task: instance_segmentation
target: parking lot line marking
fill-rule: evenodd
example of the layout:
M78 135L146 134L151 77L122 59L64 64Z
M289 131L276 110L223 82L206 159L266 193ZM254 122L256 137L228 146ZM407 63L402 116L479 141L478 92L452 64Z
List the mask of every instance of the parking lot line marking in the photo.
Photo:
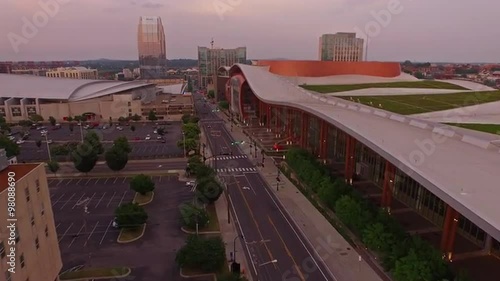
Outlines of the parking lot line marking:
M99 245L101 245L104 240L107 233L113 221L114 220L111 220L106 229L100 241Z
M63 234L58 241L60 243L61 241L68 232L71 227L72 227L74 223L72 222L70 225Z
M159 183L161 183L162 176L159 176L158 184Z
M99 182L100 178L97 178L96 182L93 184L97 184Z
M75 195L76 194L72 194L72 196L63 204L59 210L62 210L67 203L69 203L70 200L71 202L71 200Z
M49 187L55 180L50 180L48 183Z
M56 231L57 229L61 224L62 223L58 223L56 226Z
M76 185L78 185L82 179L79 179L77 183L76 181Z
M87 204L90 204L91 200L93 199L96 194L96 192L94 192L94 194L92 196L89 200Z
M85 184L86 185L88 185L89 181L93 178L90 178L90 180L89 178Z
M62 196L61 194L61 198L60 196L56 201L52 203L53 206L59 202L65 195L65 192Z
M123 182L124 184L127 178L125 177L124 176L122 184Z
M61 179L56 186L59 186L64 180Z
M109 205L112 201L116 193L115 191L112 196L106 206L107 207L109 207Z
M119 206L120 206L124 199L126 194L127 194L128 191L125 191L118 205Z
M73 179L69 179L71 180L67 181L66 186L70 184L71 183Z
M102 196L99 200L94 207L95 208L97 208L100 203L104 197L106 193L105 191Z
M98 220L91 232L87 238L85 244L84 242L84 246L86 246L90 238L94 232L97 227L99 223L99 222Z
M106 178L105 182L103 183L106 184L109 179L110 178Z
M80 229L76 235L72 235L74 236L72 240L68 246L68 248L70 248L76 239L78 236L79 238L79 236L81 232L85 227L85 225L82 225L81 229Z
M85 195L85 193L82 194L82 195L76 202L73 206L72 208L73 210L82 199Z
M114 184L115 184L118 178L115 178L115 179L113 183Z

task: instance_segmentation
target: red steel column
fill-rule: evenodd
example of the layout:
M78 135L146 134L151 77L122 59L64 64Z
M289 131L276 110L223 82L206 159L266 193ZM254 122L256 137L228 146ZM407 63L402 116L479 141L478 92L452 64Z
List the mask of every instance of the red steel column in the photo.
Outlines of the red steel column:
M307 149L308 128L309 127L308 116L305 112L302 112L301 132L301 147L305 149Z
M293 110L289 108L287 110L287 125L286 123L287 131L287 137L289 138L293 137L293 131L292 118Z
M267 111L266 118L266 125L268 129L270 129L271 121L271 106L267 104L266 105L266 113Z
M355 166L355 150L356 140L351 136L347 134L346 135L346 150L345 171L345 176L346 182L352 185Z
M382 208L386 208L386 209L390 214L390 209L391 209L393 186L395 178L395 166L387 160L386 159L385 165L384 180L383 185L383 189L381 205Z
M280 130L281 124L281 122L280 121L282 116L281 115L282 111L280 107L275 107L275 109L276 115L274 119L277 121L275 123L276 133L279 134L281 133L281 128Z
M448 205L447 206L445 216L445 220L443 226L443 230L441 242L441 249L447 259L451 261L453 256L455 241L456 234L460 215L458 212Z
M326 121L322 120L320 122L320 132L319 147L320 147L319 151L319 155L320 159L326 159L327 155L327 141L328 129L328 125Z

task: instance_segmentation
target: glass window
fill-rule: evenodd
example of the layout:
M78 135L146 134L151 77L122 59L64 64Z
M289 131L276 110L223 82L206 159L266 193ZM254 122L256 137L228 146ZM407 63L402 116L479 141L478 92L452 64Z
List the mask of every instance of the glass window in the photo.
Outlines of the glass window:
M29 187L27 187L26 189L25 187L25 191L26 201L29 202L30 200L30 196Z
M33 214L31 217L31 225L34 226L35 224L35 218Z
M21 254L20 257L19 261L21 268L24 268L25 264L25 261L24 254Z
M37 190L35 191L40 192L40 183L38 179L35 181L36 189Z
M42 201L41 206L41 214L43 217L44 213L44 204Z
M38 237L36 238L35 239L35 243L36 249L39 249L40 245L39 246L39 241Z
M45 236L48 237L49 233L48 226L46 226L45 229Z

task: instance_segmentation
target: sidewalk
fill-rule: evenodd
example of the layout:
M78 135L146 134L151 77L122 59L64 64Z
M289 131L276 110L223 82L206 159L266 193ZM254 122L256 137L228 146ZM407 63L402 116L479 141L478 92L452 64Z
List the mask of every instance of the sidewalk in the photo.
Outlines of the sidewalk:
M325 264L335 277L337 281L350 281L354 280L373 281L389 280L387 277L381 278L377 272L381 272L370 258L364 253L358 253L338 232L328 221L290 181L282 175L280 189L278 192L275 188L270 188L286 211L312 246L323 260ZM277 169L271 157L266 157L264 168L258 167L259 171L269 186L276 186L276 181ZM233 126L233 130L232 134L235 139L248 139L240 127ZM243 149L246 154L250 154L248 149ZM370 265L371 264L377 269L373 269Z
M234 257L233 249L234 243L233 245L234 240L238 235L237 227L235 219L233 213L230 214L230 223L228 223L228 202L224 192L220 197L215 203L216 211L219 223L220 233L225 245L227 261L228 261L228 266L230 266L232 259L230 258ZM241 271L244 277L249 281L253 281L251 273L249 272L250 268L245 253L241 239L236 239L235 249L236 253L236 258L237 262L241 264ZM212 156L209 146L207 144L205 151L206 157L208 158ZM202 129L200 139L201 143L207 143L207 141L204 133Z

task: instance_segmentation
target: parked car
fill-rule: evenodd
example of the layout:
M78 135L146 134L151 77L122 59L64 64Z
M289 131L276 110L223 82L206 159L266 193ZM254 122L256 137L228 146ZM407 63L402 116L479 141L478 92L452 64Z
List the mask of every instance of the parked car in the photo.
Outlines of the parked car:
M16 144L23 144L25 141L21 139L20 139L16 141Z
M157 140L162 140L164 138L161 136L157 136Z
M112 225L113 228L118 228L119 227L116 216L113 220Z
M148 134L145 138L145 140L150 140L151 138L152 137Z
M186 186L191 187L192 187L197 183L194 181L188 181L187 183L186 181Z
M7 137L9 138L9 140L13 141L16 139L14 138L16 137L12 136Z
M119 131L122 131L123 129L123 128L119 126L115 128Z

